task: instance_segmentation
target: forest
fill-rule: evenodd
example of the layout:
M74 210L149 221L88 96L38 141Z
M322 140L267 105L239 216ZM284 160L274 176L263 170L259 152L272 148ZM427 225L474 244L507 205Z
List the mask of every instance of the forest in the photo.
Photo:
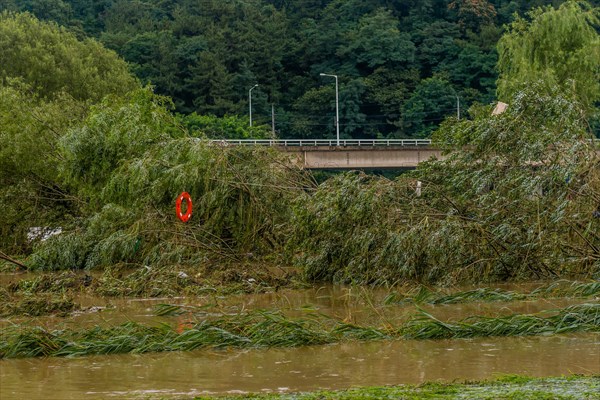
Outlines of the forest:
M295 266L305 280L386 284L408 279L434 283L597 274L600 261L600 198L598 158L592 139L600 96L599 7L576 1L536 8L500 27L509 11L522 12L515 2L494 4L483 1L466 1L440 5L363 2L299 3L211 2L107 3L94 12L88 3L8 3L36 13L5 11L0 15L0 53L3 57L0 93L0 256L7 264L33 270L116 270L154 266L169 275L174 264L221 281L242 279L239 271L230 277L230 266L256 272L257 265ZM284 114L311 118L285 132L311 137L317 116L331 111L332 83L319 82L319 71L340 72L345 135L408 135L407 115L420 115L439 104L439 119L421 118L415 136L430 136L447 153L446 160L428 162L394 180L352 172L318 183L315 176L273 149L222 147L202 139L220 137L266 137L271 133L266 125L247 126L245 92L253 82L278 105L291 104ZM193 219L181 225L172 211L175 197L186 190L195 201ZM371 122L361 111L369 103L386 121L386 129L368 132ZM491 116L494 97L511 105L505 115ZM467 109L460 120L443 101L454 104L456 94ZM487 78L477 61L468 61L460 55L473 51L474 59L490 65ZM349 133L350 108L363 128ZM445 45L433 38L448 40L447 28L458 35ZM423 195L415 196L415 182L423 182ZM434 27L445 27L438 34L423 34ZM176 61L178 57L199 57L194 61ZM234 95L235 87L243 87L242 95Z
M448 116L463 114L474 104L489 104L496 99L499 53L496 45L509 24L539 6L559 6L563 1L483 0L243 0L148 0L142 1L120 0L1 0L0 9L31 13L41 20L56 22L80 39L94 38L124 59L141 83L153 85L156 93L171 98L177 112L189 116L191 126L214 125L206 116L248 118L249 88L260 84L251 94L255 123L271 124L271 111L274 107L276 134L281 138L332 138L335 132L335 88L333 79L318 75L324 73L339 75L340 129L342 138L426 138Z
M442 398L446 399L549 398L596 398L599 389L600 275L600 1L405 0L0 0L0 398L176 398L287 399ZM335 82L330 75L339 76L341 138L429 138L440 158L420 159L416 168L387 175L371 171L315 172L275 147L232 145L221 138L271 138L272 109L278 138L334 138ZM187 192L194 204L184 204L185 221L175 203ZM493 112L499 101L508 105L502 113Z

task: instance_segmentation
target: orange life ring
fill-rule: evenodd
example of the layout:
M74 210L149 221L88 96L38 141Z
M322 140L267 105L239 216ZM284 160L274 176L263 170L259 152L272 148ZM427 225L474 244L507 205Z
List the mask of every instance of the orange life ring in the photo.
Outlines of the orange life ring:
M184 222L188 222L191 217L192 213L192 201L191 196L186 192L182 192L178 197L176 201L176 212L177 216L180 220ZM185 213L182 212L181 208L183 200L186 202L187 208Z

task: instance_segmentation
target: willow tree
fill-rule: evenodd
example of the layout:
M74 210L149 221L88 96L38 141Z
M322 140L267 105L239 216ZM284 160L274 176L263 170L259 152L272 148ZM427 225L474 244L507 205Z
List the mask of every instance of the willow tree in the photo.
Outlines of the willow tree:
M117 55L94 40L79 40L71 33L53 23L41 22L29 14L2 12L0 16L0 107L0 228L0 251L15 254L28 252L31 243L26 239L29 228L38 226L49 227L63 226L70 215L76 214L80 202L73 194L74 190L58 173L66 157L59 149L58 143L68 130L80 124L89 110L89 106L109 94L123 95L138 85L136 80L128 71L126 63L119 59Z
M566 1L557 10L550 6L532 10L526 18L517 17L498 43L499 60L498 99L505 101L535 80L543 82L548 89L557 86L576 93L577 99L589 111L600 98L600 37L598 33L600 8L594 7L583 1Z
M289 157L273 149L216 144L202 139L206 127L198 126L191 136L170 111L172 104L167 98L155 95L148 87L120 97L109 97L94 107L79 127L73 128L57 142L62 159L60 170L64 179L83 202L80 214L68 225L63 225L63 234L36 244L26 264L28 268L61 269L160 266L183 266L197 273L199 268L209 269L223 261L240 261L260 255L270 255L282 247L290 228L286 223L291 201L297 194L314 187L310 177L298 166L289 162ZM189 192L194 200L193 217L186 225L180 222L173 211L175 199L184 191Z
M28 244L26 238L28 228L35 226L60 226L60 221L74 204L74 199L60 182L57 167L63 160L56 146L57 140L65 129L77 123L85 113L85 106L68 95L63 95L51 100L41 100L29 86L18 80L10 80L4 85L0 85L0 211L0 250L14 254L24 251Z
M19 13L2 12L0 16L0 54L2 54L2 62L0 68L0 80L4 81L8 78L19 78L31 86L43 97L53 98L65 92L78 100L89 100L98 101L108 94L123 94L137 87L136 79L129 73L127 64L112 51L104 48L102 44L92 39L80 40L72 33L54 23L40 21L28 13Z
M293 232L288 245L289 252L308 280L384 284L391 284L408 280L437 283L581 276L595 276L600 270L600 219L594 216L599 200L600 159L589 139L589 131L580 105L557 88L548 93L541 84L536 83L512 97L509 109L503 115L491 116L489 110L479 113L472 119L448 119L434 135L434 140L449 151L444 160L421 163L416 170L393 181L354 173L343 174L322 184L314 193L298 199L293 211Z

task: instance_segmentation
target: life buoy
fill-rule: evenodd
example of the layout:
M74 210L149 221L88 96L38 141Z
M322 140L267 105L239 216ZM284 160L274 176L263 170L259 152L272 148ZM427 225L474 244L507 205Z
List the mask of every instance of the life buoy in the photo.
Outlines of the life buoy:
M182 192L178 197L176 201L176 212L177 216L180 220L184 222L188 222L191 217L192 213L192 201L191 196L186 192ZM184 200L187 206L185 214L182 212L181 207Z

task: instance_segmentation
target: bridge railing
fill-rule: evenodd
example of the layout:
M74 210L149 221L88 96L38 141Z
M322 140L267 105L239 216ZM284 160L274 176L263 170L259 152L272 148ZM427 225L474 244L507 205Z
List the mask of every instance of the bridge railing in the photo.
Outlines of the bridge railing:
M213 142L234 145L272 146L295 147L322 147L320 146L334 147L338 145L337 139L228 139L226 140L210 140ZM382 147L399 146L414 147L431 146L431 139L341 139L338 146L347 147Z

